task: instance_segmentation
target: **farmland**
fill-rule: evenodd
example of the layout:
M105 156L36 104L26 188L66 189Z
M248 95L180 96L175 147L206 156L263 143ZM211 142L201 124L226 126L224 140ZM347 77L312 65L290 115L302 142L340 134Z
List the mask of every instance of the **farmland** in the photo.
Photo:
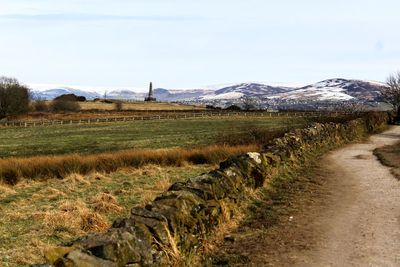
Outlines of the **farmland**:
M86 174L70 173L64 176L62 180L52 177L42 180L25 179L12 186L0 182L0 209L3 215L0 219L0 263L6 266L19 266L44 261L43 255L46 249L93 231L103 231L118 217L126 216L133 205L143 205L157 194L167 189L172 182L181 181L209 170L215 168L215 162L204 165L195 165L189 163L169 166L145 165L134 168L126 166L111 172L94 171ZM152 120L72 125L52 125L40 127L13 127L0 129L0 156L11 164L15 160L40 161L40 156L58 155L62 157L75 153L96 158L98 153L116 152L120 150L146 150L150 157L154 157L152 150L169 148L173 151L164 153L188 153L178 150L188 148L195 149L220 143L236 135L240 138L247 135L251 129L263 129L269 131L291 127L300 127L307 122L302 118L271 118L236 116L219 118L197 118L174 120ZM201 153L210 153L219 147L215 146ZM236 153L245 147L227 153Z
M122 106L122 110L134 110L138 111L157 110L155 111L164 110L162 111L169 110L167 111L174 110L184 110L188 111L195 110L205 110L205 107L201 106L191 105L186 105L177 103L157 102L123 102ZM115 110L115 103L108 103L89 101L79 103L81 110Z
M111 124L101 123L81 125L53 125L44 127L28 128L8 128L0 129L0 157L8 157L12 156L21 157L41 155L55 155L72 153L87 154L116 151L120 150L149 148L151 149L181 147L194 147L214 144L217 137L225 133L232 133L245 132L252 128L277 129L275 128L298 127L307 123L303 118L250 118L238 116L233 118L201 118L181 120L146 121L116 122Z
M121 121L116 122L68 125L53 125L33 127L5 127L0 129L0 152L2 168L8 167L18 170L14 173L24 176L23 169L34 174L18 178L18 183L11 185L0 181L0 210L4 216L0 217L0 265L9 266L21 266L45 261L44 256L46 250L92 232L101 232L108 228L116 218L127 216L131 207L135 205L143 205L168 188L172 182L181 181L216 168L217 163L230 155L257 150L261 145L260 140L255 140L261 136L263 141L273 137L273 133L281 134L289 128L304 127L310 119L289 117L262 117L237 115L232 117L190 118L186 119ZM61 175L50 175L54 172L58 174L68 166L72 168ZM42 168L49 172L45 176L35 175L40 173ZM108 166L101 168L95 167L104 163Z

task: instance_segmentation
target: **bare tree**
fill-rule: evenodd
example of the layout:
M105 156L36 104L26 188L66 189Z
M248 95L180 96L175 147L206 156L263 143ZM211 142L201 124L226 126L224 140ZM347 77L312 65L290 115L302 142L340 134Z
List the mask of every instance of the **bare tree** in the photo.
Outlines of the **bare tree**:
M387 87L383 88L381 94L384 101L392 105L393 109L396 113L397 117L399 117L400 113L400 72L396 72L398 73L389 76L386 83L387 83Z
M123 109L123 105L122 101L118 101L118 99L115 103L115 110L118 111L122 111Z
M242 102L243 110L248 111L257 109L257 103L256 99L250 96L246 95L245 94L242 98Z
M31 105L33 110L39 112L44 112L48 111L49 108L47 103L46 100L39 97L39 98L36 99L32 101Z
M15 115L24 113L28 112L29 108L29 102L30 94L29 89L25 86L21 85L16 79L12 78L4 77L0 77L0 119L11 115Z

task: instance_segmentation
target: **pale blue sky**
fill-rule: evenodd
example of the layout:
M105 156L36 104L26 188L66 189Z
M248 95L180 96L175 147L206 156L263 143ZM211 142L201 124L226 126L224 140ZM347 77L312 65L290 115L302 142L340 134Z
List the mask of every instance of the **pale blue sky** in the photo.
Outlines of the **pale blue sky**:
M192 88L212 84L258 81L273 83L306 84L329 78L340 77L384 81L388 75L400 69L400 0L273 0L73 0L0 0L0 75L14 76L24 83L76 84L90 86L113 86L146 87L151 79L156 87L173 88Z

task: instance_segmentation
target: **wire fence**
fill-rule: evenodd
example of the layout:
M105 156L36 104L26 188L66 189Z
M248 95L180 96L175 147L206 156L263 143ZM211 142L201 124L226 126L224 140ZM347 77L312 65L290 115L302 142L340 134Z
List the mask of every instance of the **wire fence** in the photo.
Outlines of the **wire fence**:
M202 118L235 117L233 116L250 117L268 117L272 118L283 117L309 117L307 118L316 117L334 117L350 115L354 113L340 112L216 112L212 112L181 113L169 114L162 114L124 116L100 118L92 118L57 120L36 120L24 121L20 120L16 121L6 121L0 122L0 127L37 127L53 125L91 124L98 123L128 122L131 121L156 120L172 120L181 119Z

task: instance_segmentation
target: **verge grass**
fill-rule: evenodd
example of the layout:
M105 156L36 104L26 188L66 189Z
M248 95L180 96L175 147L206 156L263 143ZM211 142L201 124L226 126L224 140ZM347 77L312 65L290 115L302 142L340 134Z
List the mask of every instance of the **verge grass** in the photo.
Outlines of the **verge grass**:
M77 174L72 174L63 180L53 178L43 181L24 181L12 187L2 184L0 188L0 211L2 215L0 219L0 266L23 266L44 261L44 251L56 246L92 232L105 231L117 217L129 216L129 209L135 205L143 205L152 200L158 194L166 190L173 182L182 181L213 169L216 165L187 165L180 167L165 167L150 165L139 169L126 168L112 174L94 173L84 176Z
M391 171L394 176L398 179L400 179L400 142L396 143L397 144L382 147L374 150L374 154L381 162L383 164L389 167L391 167Z

